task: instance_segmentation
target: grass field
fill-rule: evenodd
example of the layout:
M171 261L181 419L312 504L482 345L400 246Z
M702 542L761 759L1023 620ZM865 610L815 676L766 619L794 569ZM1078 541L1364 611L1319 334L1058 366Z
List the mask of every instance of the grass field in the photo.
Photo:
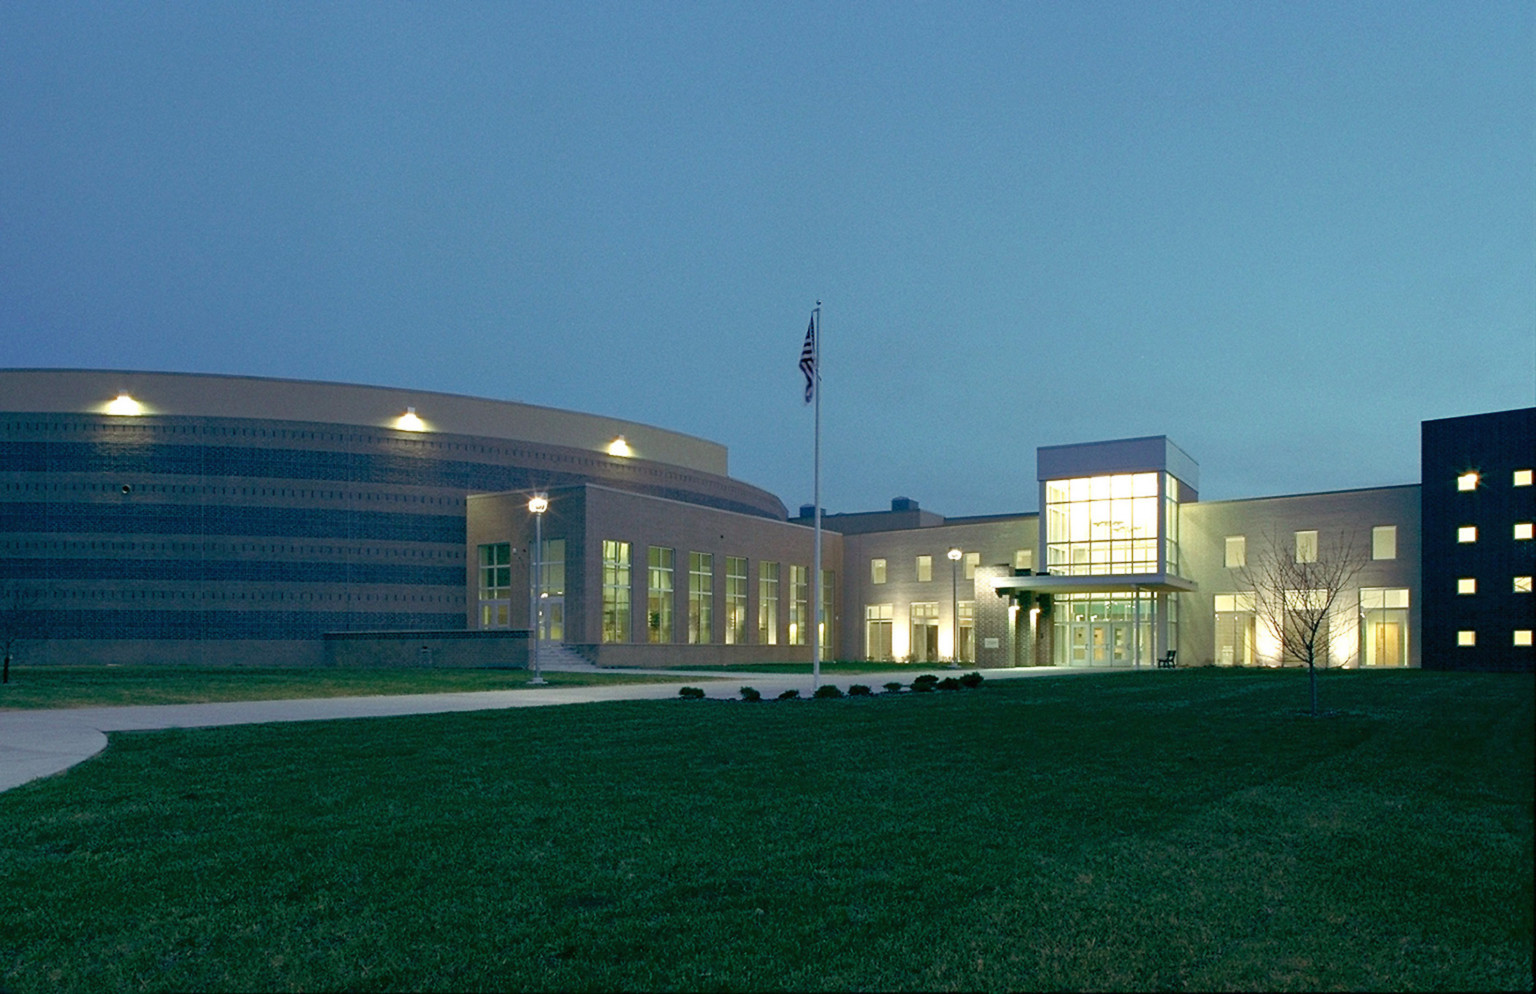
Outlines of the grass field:
M56 666L13 670L11 683L0 685L0 710L189 703L217 701L289 699L293 698L415 694L517 689L526 688L531 674L524 670L492 669L352 669L113 666ZM679 677L581 672L545 672L544 677L549 687L675 680Z
M1534 681L1530 675L1329 672L1322 698L1335 717L1309 720L1302 671L1183 671L992 682L970 692L768 703L654 701L387 719L113 735L109 750L65 774L0 794L0 982L7 991L509 989L1531 989Z

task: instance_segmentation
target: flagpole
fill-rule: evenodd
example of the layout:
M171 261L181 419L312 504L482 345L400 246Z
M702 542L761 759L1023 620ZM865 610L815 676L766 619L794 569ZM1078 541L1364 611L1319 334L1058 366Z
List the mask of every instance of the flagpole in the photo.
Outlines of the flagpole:
M822 626L824 622L822 615L822 568L822 510L820 498L820 384L821 364L820 355L821 333L820 319L821 301L818 300L813 311L813 324L815 331L813 343L814 399L813 491L814 523L812 593L814 608L812 612L813 621L811 650L813 673L813 689L819 689Z

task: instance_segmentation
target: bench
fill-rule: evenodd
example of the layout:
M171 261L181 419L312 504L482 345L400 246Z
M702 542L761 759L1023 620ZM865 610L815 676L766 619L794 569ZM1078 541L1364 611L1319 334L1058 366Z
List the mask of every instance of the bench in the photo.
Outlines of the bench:
M1156 660L1156 664L1157 668L1176 668L1176 650L1169 650L1164 656L1160 657Z

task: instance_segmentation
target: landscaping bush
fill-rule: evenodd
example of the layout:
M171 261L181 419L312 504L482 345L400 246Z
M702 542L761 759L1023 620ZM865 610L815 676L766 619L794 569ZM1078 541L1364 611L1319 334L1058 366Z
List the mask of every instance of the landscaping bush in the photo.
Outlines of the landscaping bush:
M871 694L871 688L866 685L854 684L849 687L848 696L867 696Z
M679 693L682 698L687 699L702 699L705 695L705 691L701 688L685 686L680 689Z
M839 688L830 684L819 686L812 695L816 698L840 698L844 696Z
M892 682L888 682L883 685L886 691L892 693L899 693L902 689L903 685L899 682L893 681Z
M984 678L979 672L972 671L966 673L959 678L959 681L964 687L973 689L977 687L982 683Z
M960 689L961 685L958 679L951 677L946 677L937 683L938 689L946 691L952 691Z
M754 702L761 700L761 693L753 687L747 686L740 687L741 698L745 701Z
M934 690L935 686L938 682L938 677L931 674L923 674L916 678L912 684L912 690L916 692L930 692Z
M789 689L778 695L778 699L781 700L795 699L799 698L799 691L796 689Z

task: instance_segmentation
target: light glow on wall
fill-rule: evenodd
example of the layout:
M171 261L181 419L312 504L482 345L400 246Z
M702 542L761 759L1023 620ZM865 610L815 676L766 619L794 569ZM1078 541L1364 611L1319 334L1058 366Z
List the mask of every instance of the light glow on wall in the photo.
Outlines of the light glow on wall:
M104 412L111 415L124 416L137 416L144 413L143 406L126 392L120 394L103 408Z
M607 455L618 457L631 457L632 451L627 441L623 435L618 435L607 447Z
M394 427L400 430L414 432L422 432L428 430L425 422L418 416L414 407L408 407L405 413L395 420Z

